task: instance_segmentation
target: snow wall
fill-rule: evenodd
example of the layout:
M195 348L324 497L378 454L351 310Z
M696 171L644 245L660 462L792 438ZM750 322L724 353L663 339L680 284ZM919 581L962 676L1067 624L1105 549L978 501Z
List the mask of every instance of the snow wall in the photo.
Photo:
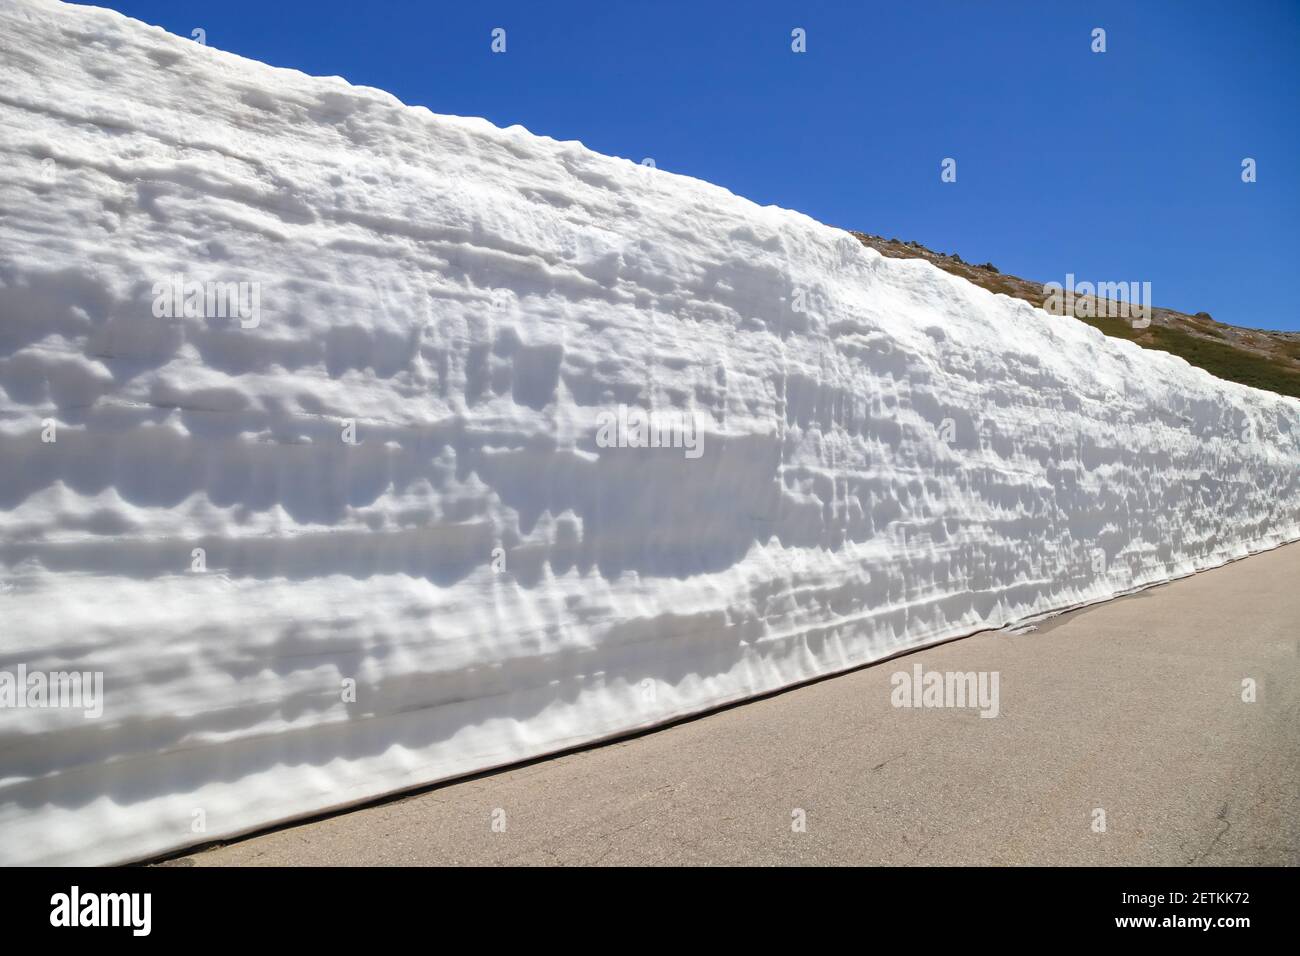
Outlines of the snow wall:
M938 641L1177 577L1300 537L1300 402L1218 380L1184 363L978 288L920 261L891 260L798 213L754 204L715 186L482 120L439 116L378 91L253 63L105 11L36 0L4 0L0 19L0 675L102 674L102 713L14 698L0 712L0 863L125 862L646 727Z

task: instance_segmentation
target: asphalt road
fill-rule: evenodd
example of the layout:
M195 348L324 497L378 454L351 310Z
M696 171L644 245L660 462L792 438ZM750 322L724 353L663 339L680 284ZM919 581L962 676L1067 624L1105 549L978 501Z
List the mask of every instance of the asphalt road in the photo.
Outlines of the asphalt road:
M640 736L476 777L181 857L168 865L707 864L1300 864L1300 545L1292 545L1139 594L1054 618L1028 634L989 632L915 653ZM976 708L895 708L891 675L920 663L925 672L998 672L998 717L982 718ZM1255 700L1243 701L1245 679L1255 681Z

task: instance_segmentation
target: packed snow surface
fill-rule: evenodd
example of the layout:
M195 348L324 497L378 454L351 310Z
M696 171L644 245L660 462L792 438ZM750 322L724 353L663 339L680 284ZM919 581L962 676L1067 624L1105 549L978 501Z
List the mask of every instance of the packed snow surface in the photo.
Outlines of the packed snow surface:
M0 12L0 690L0 863L104 863L137 859L648 726L938 641L1170 579L1300 537L1300 402L1218 380L1187 364L978 288L920 261L891 260L796 212L756 205L712 185L486 121L436 115L379 91L254 63L105 11L36 0L3 0ZM101 706L41 706L31 674L102 674Z

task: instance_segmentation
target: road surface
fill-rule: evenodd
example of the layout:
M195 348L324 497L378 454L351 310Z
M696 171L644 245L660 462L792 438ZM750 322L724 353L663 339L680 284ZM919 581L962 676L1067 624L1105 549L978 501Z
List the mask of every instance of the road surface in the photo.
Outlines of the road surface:
M642 735L453 783L183 856L168 865L712 864L1300 864L1300 545L1292 545L1126 598L1060 616L1023 635L989 632L921 651ZM908 708L893 706L895 672L911 674L916 663L925 671L998 673L998 717L985 719L972 707Z

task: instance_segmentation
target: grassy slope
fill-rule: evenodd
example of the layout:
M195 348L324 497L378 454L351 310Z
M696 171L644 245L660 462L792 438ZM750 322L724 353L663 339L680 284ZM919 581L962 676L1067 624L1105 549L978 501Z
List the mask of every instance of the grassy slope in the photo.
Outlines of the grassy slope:
M1174 354L1218 377L1300 399L1300 334L1244 329L1219 323L1202 313L1195 316L1156 307L1149 328L1135 329L1123 318L1078 318L1110 336L1127 339L1140 345ZM923 258L946 270L993 292L1021 298L1041 308L1045 297L1042 284L1000 273L990 265L978 266L964 262L959 256L936 253L919 245L855 232L854 237L883 254L897 258Z
M1300 374L1290 370L1287 365L1271 357L1237 347L1226 342L1195 335L1177 327L1153 325L1145 330L1134 329L1124 319L1079 319L1111 336L1128 339L1146 347L1164 351L1174 354L1220 378L1262 389L1300 398Z

